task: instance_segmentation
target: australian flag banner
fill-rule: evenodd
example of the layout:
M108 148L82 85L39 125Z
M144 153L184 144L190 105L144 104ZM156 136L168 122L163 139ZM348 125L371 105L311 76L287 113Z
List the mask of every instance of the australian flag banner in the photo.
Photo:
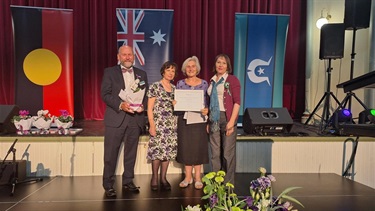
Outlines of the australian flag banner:
M66 110L70 115L74 116L74 100L73 77L73 10L67 9L32 7L11 6L13 26L15 53L15 103L23 110L29 110L31 116L36 115L39 110L48 110L51 115L59 116L61 110Z
M161 79L160 70L163 63L169 60L173 60L173 45L173 10L160 10L138 9L130 9L116 8L117 24L117 41L118 47L125 45L129 45L133 47L135 55L135 66L142 69L147 72L148 80L150 84Z
M263 108L282 107L284 67L285 48L289 21L289 16L285 15L253 14L236 13L235 16L235 32L234 73L239 79L243 88L241 95L243 100L241 107L240 114L241 116L246 108Z

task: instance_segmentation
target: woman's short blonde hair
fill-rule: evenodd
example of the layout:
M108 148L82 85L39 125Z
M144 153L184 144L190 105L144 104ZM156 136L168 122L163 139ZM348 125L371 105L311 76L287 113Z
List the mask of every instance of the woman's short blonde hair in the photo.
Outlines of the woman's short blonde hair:
M199 59L195 56L193 56L188 58L183 62L181 70L185 76L186 74L186 67L189 61L194 61L196 64L197 71L196 75L198 75L200 73L201 67L199 61Z

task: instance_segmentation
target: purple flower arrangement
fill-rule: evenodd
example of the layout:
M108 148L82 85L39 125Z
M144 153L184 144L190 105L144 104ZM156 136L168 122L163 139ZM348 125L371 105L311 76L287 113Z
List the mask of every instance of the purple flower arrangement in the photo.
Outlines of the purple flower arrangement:
M290 187L286 189L278 196L273 196L272 191L272 183L277 180L271 175L266 175L266 169L262 167L259 169L260 177L250 182L250 195L240 199L234 191L234 185L228 182L224 184L225 171L211 172L205 175L202 180L205 185L203 191L205 195L201 198L208 201L203 210L208 211L240 211L244 210L251 211L289 211L291 210L296 211L293 207L292 202L301 206L304 207L298 200L288 195L287 194L291 191L301 187ZM191 211L202 210L200 206L197 205L193 207L189 206L182 210L186 211Z

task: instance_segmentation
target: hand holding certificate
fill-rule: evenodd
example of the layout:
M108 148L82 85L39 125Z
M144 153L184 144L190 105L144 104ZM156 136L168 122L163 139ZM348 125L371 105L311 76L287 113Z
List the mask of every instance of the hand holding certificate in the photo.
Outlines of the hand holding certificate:
M175 91L175 99L176 103L174 106L174 110L177 111L186 111L184 117L187 121L187 124L202 123L207 121L207 116L202 115L201 110L205 107L204 98L204 94L203 90L182 90L178 89L176 90Z
M176 89L174 95L175 93L175 99L176 103L174 106L174 110L177 111L202 111L200 110L204 108L205 103L204 102L204 94L203 90L188 90Z

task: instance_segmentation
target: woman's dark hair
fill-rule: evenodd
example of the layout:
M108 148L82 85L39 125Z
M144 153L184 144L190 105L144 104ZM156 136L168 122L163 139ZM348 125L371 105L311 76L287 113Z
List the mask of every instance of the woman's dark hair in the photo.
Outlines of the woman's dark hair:
M215 61L213 68L213 72L216 73L216 61L221 57L225 59L227 64L227 72L230 73L232 72L232 68L229 56L225 54L220 54L216 56Z
M165 62L162 66L160 70L160 74L163 76L165 72L165 70L171 67L174 67L175 71L175 75L174 78L176 78L178 73L177 72L178 67L176 63L171 61L166 61L168 62Z

